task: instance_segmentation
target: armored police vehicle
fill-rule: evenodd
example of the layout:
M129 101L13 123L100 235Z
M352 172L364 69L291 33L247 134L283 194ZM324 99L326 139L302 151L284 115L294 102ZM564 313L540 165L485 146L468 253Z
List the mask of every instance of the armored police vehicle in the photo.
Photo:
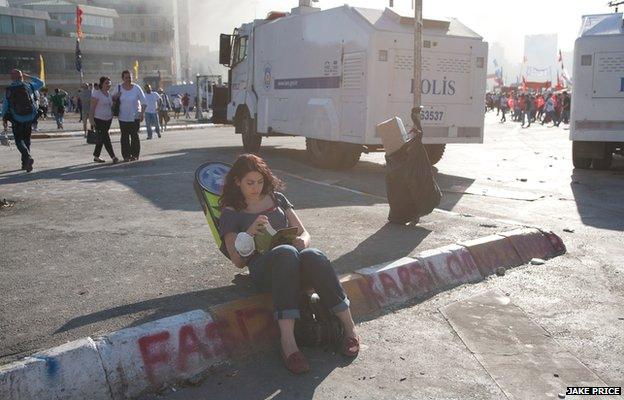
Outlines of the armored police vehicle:
M300 6L287 13L270 13L266 19L253 21L236 28L232 35L221 35L220 62L229 67L230 101L228 107L228 119L234 123L236 133L242 134L244 149L249 152L258 152L263 137L283 135L304 136L309 157L316 165L323 168L351 168L359 160L361 153L382 150L381 139L375 136L375 125L394 116L401 117L407 128L411 128L410 112L413 106L413 87L419 85L422 93L424 138L432 163L439 161L447 143L482 143L484 122L483 101L486 81L487 45L480 36L455 19L441 20L424 20L422 50L422 82L414 86L413 72L414 18L402 16L390 9L380 10L345 6L324 10L309 6L309 0L301 0Z
M579 168L610 169L614 152L624 154L624 33L622 13L609 14L584 16L580 34L575 43L573 77L574 82L571 109L570 138L573 142L573 166Z

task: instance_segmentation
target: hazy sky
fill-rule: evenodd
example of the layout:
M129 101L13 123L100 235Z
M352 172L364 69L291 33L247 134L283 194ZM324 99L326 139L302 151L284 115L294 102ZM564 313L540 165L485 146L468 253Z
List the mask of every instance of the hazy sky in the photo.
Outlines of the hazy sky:
M559 33L559 47L564 51L571 51L581 22L581 16L587 14L609 13L611 9L606 5L608 0L423 0L423 11L425 18L436 17L455 17L482 36L489 42L498 41L504 44L507 57L510 62L521 61L523 52L523 38L525 34ZM257 18L262 18L271 10L289 10L298 5L298 0L191 0L191 43L209 45L213 51L218 49L218 34L223 33L231 33L234 27ZM345 5L382 9L390 4L388 0L322 0L316 5L324 9ZM394 0L395 10L406 15L412 15L411 0Z

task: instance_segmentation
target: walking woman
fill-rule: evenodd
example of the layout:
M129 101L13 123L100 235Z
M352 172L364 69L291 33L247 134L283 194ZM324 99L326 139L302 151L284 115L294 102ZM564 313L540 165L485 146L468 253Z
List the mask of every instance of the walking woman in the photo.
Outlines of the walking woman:
M220 204L222 211L219 223L220 234L224 240L231 261L239 268L248 267L252 281L262 291L271 292L281 337L282 356L287 369L298 375L309 371L308 361L298 348L294 335L295 319L300 318L299 301L302 288L313 287L319 295L322 303L338 317L344 326L345 334L341 350L345 356L356 357L360 346L349 306L349 301L329 260L321 250L309 248L310 236L288 200L279 190L283 183L273 175L263 158L250 154L240 155L226 177ZM244 232L252 236L264 231L268 225L277 230L288 227L298 227L298 235L290 245L280 245L263 254L255 253L243 258L236 249L235 243L239 233Z
M119 114L118 118L121 132L121 146L122 156L125 162L138 160L140 152L140 142L138 133L140 128L140 125L144 118L146 103L144 93L140 86L133 83L131 72L125 69L122 73L123 84L118 86L113 98L120 100Z
M102 163L105 162L100 156L102 147L104 146L112 160L113 164L117 163L118 159L115 155L111 142L109 132L113 116L112 111L112 97L110 93L111 82L110 78L104 76L100 78L99 90L94 89L90 97L89 118L91 126L95 127L97 135L97 140L94 152L94 162Z

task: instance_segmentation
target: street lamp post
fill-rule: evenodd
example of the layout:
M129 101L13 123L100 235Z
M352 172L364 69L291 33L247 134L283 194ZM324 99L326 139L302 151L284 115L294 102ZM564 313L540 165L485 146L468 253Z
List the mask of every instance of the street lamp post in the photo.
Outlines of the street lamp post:
M422 43L422 0L415 0L414 4L415 14L414 46L413 69L414 77L413 90L413 103L414 107L412 111L412 115L414 115L416 111L419 115L421 103L421 73L422 57L421 53Z

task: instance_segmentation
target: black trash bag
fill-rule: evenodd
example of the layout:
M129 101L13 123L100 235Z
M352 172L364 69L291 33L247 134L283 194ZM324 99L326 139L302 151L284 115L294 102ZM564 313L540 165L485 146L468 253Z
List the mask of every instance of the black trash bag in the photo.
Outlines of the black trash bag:
M398 150L390 155L386 155L386 183L387 195L390 208L388 219L391 223L404 224L411 221L417 222L419 218L430 213L439 205L442 195L441 191L434 177L432 167L425 148L422 143L422 128L420 122L420 109L413 109L412 114L412 119L414 123L413 138L406 143Z
M315 293L311 295L305 292L300 296L300 318L296 320L294 329L295 339L298 345L306 347L322 347L338 345L342 342L344 335L344 328L340 320L326 307L320 301L319 296Z

